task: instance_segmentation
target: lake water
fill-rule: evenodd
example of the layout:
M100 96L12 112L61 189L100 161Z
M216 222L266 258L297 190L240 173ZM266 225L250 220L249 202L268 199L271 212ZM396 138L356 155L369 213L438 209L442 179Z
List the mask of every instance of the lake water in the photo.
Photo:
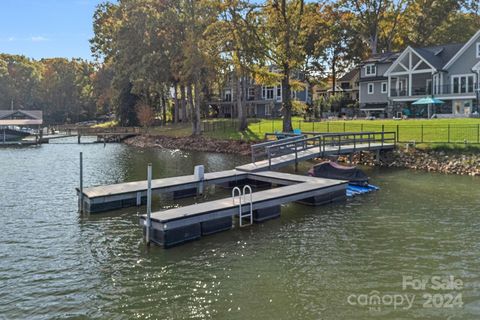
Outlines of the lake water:
M480 178L441 175L402 170L367 169L373 183L381 187L379 192L350 199L346 202L317 207L290 204L283 207L281 218L247 228L231 230L167 250L157 247L145 247L137 215L144 213L145 208L132 208L99 215L81 215L77 212L78 154L84 152L86 186L145 179L147 163L153 162L155 178L193 173L193 165L204 164L207 171L230 169L249 160L235 155L164 150L142 150L119 144L100 145L50 144L36 148L0 149L0 319L51 319L64 318L87 319L187 319L480 319ZM177 205L168 199L155 199L155 209ZM425 287L402 286L404 280L426 280ZM228 195L225 191L215 194L211 189L206 200ZM452 280L453 286L437 288L434 283ZM303 163L299 170L305 172L312 163ZM407 299L414 299L410 306Z

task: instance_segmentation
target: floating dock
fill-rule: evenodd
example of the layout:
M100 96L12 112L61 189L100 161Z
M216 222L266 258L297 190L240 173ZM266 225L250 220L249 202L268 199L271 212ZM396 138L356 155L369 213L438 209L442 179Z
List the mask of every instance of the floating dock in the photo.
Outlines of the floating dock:
M192 197L202 193L205 187L211 185L233 188L232 197L176 208L155 212L150 215L150 222L147 239L166 248L199 238L206 235L232 229L235 215L239 217L239 225L242 226L245 218L249 219L249 224L279 217L281 213L281 205L291 202L298 202L310 205L320 205L331 202L346 199L347 195L352 196L366 191L348 187L347 181L320 178L270 171L275 169L293 164L297 165L300 161L332 155L351 154L363 151L376 151L378 160L381 151L395 148L396 132L362 132L351 133L320 134L309 138L305 135L289 136L285 139L265 142L252 146L252 163L239 166L236 169L203 174L203 166L192 175L151 180L151 194L172 193L174 198ZM77 189L81 211L95 213L118 209L147 203L148 181L138 181L104 186ZM268 186L273 188L252 193L250 186ZM140 218L140 225L147 231L147 216L143 214ZM238 187L243 186L243 194ZM241 194L236 196L236 191Z
M299 201L304 204L315 205L321 205L332 202L346 199L347 182L343 181L300 176L275 172L265 172L261 174L248 174L248 180L275 183L283 186L275 188L252 193L250 199L250 194L244 194L239 197L227 198L151 213L151 232L150 241L166 248L197 239L203 236L231 229L233 225L233 217L252 214L252 221L259 222L279 217L281 213L281 205L292 202ZM142 227L146 228L146 215L142 215L139 220Z

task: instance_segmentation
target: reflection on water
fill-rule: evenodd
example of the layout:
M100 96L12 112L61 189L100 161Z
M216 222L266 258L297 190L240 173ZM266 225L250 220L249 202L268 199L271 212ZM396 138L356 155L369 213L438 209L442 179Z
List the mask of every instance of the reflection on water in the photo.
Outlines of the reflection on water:
M36 148L0 149L0 318L47 319L61 317L112 318L123 319L139 318L326 319L439 319L454 315L454 319L478 319L480 315L480 277L478 270L480 263L480 195L478 178L437 175L397 170L369 170L368 174L382 190L343 203L317 207L290 204L283 207L281 219L214 235L166 251L157 247L145 248L137 217L145 208L133 208L92 216L78 214L74 188L78 185L78 153L83 150L85 162L85 186L144 179L148 162L154 163L154 178L193 173L193 165L204 164L207 171L229 169L248 160L239 156L166 150L142 150L118 144L100 145L51 144ZM465 283L461 292L464 304L462 308L423 308L422 291L402 290L402 275L418 277L454 275ZM411 310L406 310L385 306L376 311L360 305L350 305L346 299L351 294L368 294L374 290L386 294L412 294L418 297ZM155 208L175 205L169 199L156 198ZM229 195L228 191L218 194L211 190L207 199ZM300 169L304 173L310 164L303 164ZM195 201L183 200L181 205Z

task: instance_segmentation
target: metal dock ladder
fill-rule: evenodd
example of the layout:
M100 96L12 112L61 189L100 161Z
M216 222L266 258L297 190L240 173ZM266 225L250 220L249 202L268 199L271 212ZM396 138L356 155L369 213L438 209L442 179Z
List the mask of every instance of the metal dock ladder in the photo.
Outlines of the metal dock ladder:
M232 192L232 196L233 204L235 204L236 194L238 190L238 194L239 204L238 202L239 210L239 226L241 227L248 226L253 224L253 213L252 194L252 190L250 186L246 184L243 188L243 192L241 191L239 187L237 187L233 188ZM242 206L242 202L245 203L247 194L246 193L247 189L249 192L249 198L250 196L249 203L250 207L248 213L243 214ZM247 224L243 223L246 218L250 218L250 222Z

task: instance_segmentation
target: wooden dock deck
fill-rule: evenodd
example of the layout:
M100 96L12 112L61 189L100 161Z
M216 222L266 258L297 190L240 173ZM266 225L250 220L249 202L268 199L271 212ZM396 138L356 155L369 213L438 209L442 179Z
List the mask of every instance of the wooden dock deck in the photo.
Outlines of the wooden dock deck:
M252 210L254 223L279 217L281 210L281 205L296 201L301 201L308 204L319 205L345 199L347 182L343 181L302 176L272 172L257 174L250 174L249 179L276 182L285 186L252 193L250 210L250 199L247 193L240 208L238 200L232 197L156 212L151 214L152 241L161 246L169 247L200 238L202 236L231 229L233 225L232 217L239 214L240 209L244 215ZM146 221L146 215L141 215L140 224L145 227Z

